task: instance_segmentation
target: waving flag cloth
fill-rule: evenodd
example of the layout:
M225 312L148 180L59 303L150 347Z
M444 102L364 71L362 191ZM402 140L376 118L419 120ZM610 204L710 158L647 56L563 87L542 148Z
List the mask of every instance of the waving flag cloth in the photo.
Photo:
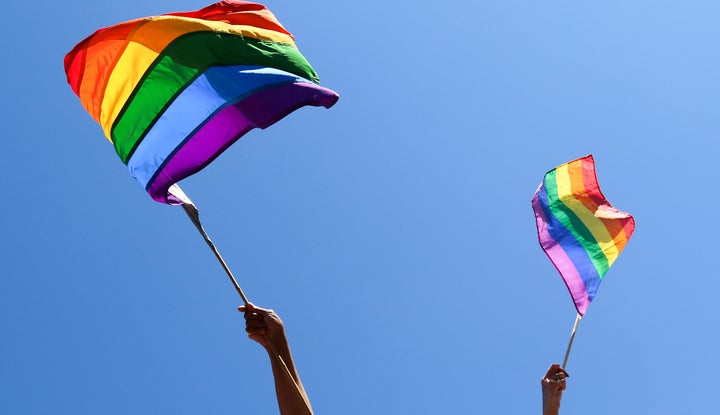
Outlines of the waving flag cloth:
M573 332L573 337L580 318L585 314L590 303L593 299L604 276L625 246L633 233L635 226L634 218L629 214L615 209L606 199L600 190L595 171L593 155L589 155L559 166L547 172L532 200L532 204L536 219L539 242L542 248L559 272L571 295L578 313L578 317Z
M336 93L319 85L316 72L296 47L293 37L264 5L236 0L224 0L197 11L172 13L133 20L98 30L75 46L65 57L67 80L85 108L98 123L131 173L156 201L171 204L181 204L216 255L245 303L247 299L200 224L197 208L175 183L203 169L233 143L253 128L266 128L298 108L306 105L331 107L339 99Z
M308 105L330 107L339 99L336 93L320 86L317 74L295 45L293 37L263 5L235 0L226 0L192 12L172 13L133 20L98 30L80 43L64 58L67 80L85 108L98 123L131 173L156 201L173 204L183 202L167 190L175 183L201 170L239 138L253 128L266 128L298 108Z
M320 86L316 72L296 47L293 37L264 5L236 0L225 0L196 11L172 13L132 20L99 30L79 43L66 55L64 63L68 82L85 108L99 124L132 175L156 201L171 204L181 204L223 267L246 306L250 303L200 223L198 209L175 183L204 168L237 140L253 128L266 128L300 107L308 105L330 107L339 99L336 93ZM302 395L287 367L283 364L290 379Z

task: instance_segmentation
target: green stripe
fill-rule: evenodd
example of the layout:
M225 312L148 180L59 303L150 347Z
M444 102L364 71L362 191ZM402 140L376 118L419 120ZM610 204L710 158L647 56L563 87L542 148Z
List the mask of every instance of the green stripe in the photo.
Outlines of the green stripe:
M548 204L550 211L573 235L584 248L593 264L601 280L609 268L609 264L607 258L594 237L585 224L572 210L559 199L556 176L556 170L549 171L545 178L545 185L548 197Z
M118 115L111 130L111 136L117 153L125 164L134 150L158 117L178 94L197 77L209 68L215 66L242 65L253 65L270 67L286 71L318 83L319 79L309 63L294 46L265 40L259 40L232 34L212 32L195 32L177 38L167 46L148 69Z

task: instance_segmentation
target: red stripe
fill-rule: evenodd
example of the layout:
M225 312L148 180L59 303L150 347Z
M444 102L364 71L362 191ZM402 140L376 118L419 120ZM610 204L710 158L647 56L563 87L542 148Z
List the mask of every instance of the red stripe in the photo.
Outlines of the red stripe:
M126 45L126 39L135 28L145 20L134 20L98 30L75 47L65 58L66 69L70 68L74 71L72 76L68 75L68 81L72 81L71 85L85 107L94 119L99 119L100 108L108 79L119 57Z
M584 185L587 190L587 202L582 201L591 211L595 213L600 205L605 205L617 211L607 200L600 190L597 179L594 161L591 155L582 159L582 172ZM621 218L608 218L598 217L605 226L609 233L613 237L613 241L619 252L623 250L634 229L634 221L630 215L626 214L628 216Z

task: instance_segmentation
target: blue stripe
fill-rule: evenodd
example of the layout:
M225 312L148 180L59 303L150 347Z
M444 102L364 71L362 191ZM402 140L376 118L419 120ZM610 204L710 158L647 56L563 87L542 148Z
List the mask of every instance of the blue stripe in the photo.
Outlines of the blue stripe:
M240 65L236 66L212 67L192 82L175 100L160 117L138 146L127 164L131 175L145 188L168 158L201 126L215 115L220 110L228 105L232 105L252 94L277 85L298 82L311 82L305 79L281 70L265 67Z
M539 205L541 208L547 227L548 232L554 240L558 243L568 256L580 275L584 283L590 301L594 298L600 283L600 278L594 265L585 249L569 230L550 212L549 208L547 191L543 180L543 183L538 194Z

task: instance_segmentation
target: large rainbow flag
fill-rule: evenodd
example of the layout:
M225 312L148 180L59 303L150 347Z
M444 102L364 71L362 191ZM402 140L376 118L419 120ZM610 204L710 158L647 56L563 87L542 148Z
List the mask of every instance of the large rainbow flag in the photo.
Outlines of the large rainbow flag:
M535 215L540 245L561 275L572 297L579 315L584 315L598 288L601 281L629 240L635 228L634 218L629 214L615 209L606 199L600 190L595 171L593 155L589 155L559 166L547 172L532 200L532 204Z
M235 0L224 0L197 11L165 14L133 20L98 30L73 48L64 59L67 80L87 111L101 126L130 172L156 201L173 204L179 202L167 192L171 185L202 169L239 138L253 128L266 128L298 108L306 105L330 107L339 99L336 93L320 86L317 74L295 45L293 37L263 5Z

